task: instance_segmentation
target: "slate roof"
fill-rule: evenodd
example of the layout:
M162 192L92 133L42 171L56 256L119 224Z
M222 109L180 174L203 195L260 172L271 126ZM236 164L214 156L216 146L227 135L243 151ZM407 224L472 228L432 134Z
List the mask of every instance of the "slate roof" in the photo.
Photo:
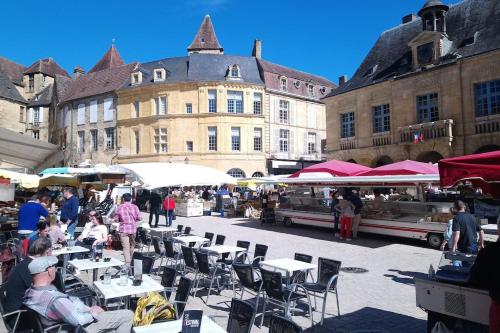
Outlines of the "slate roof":
M206 15L196 35L191 44L188 48L188 51L214 50L224 51L219 42L215 33L214 28L209 15Z
M493 50L500 49L500 0L465 0L457 4L450 6L446 16L448 38L453 44L449 54L440 60L442 64L452 62L461 57L469 57ZM382 33L377 41L357 70L352 79L332 92L327 97L340 94L366 86L388 80L396 76L412 72L411 58L411 50L407 44L422 32L422 23L420 18L411 22L403 24Z
M26 103L26 101L21 95L6 73L0 71L0 98L8 99L14 101L22 103Z
M14 62L2 57L0 57L0 72L4 72L10 80L14 83L18 85L23 85L23 75L25 68L23 65Z
M116 48L113 44L99 61L89 72L89 73L121 66L126 64L125 63Z
M30 74L41 73L55 78L56 75L64 75L62 76L70 77L68 73L57 64L51 57L43 59L38 60L25 70L23 74Z
M312 82L316 84L324 85L330 87L334 87L335 85L334 83L325 78L297 70L287 67L269 62L269 61L258 59L259 64L263 70L263 71L285 76L285 77L290 78L297 79L306 82Z
M30 100L28 101L28 105L29 107L36 106L43 106L51 104L53 93L53 86L54 85L50 84L37 94Z
M55 85L56 95L59 101L63 98L64 94L69 87L70 87L73 80L72 78L69 78L65 76L60 75L56 75L55 81Z
M131 64L110 68L95 72L90 72L77 78L72 80L69 84L67 82L62 84L68 84L67 88L63 90L62 95L59 100L61 102L66 102L87 97L98 95L114 91L123 85L126 81L130 79L130 74L136 66L136 62Z

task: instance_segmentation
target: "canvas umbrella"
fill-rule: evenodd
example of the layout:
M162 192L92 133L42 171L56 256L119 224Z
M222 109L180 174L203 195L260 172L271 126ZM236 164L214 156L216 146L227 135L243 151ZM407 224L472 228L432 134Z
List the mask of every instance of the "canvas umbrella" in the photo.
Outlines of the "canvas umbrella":
M354 163L347 162L336 160L331 160L329 161L313 165L305 168L292 174L289 178L310 178L340 176L352 176L364 172L371 170L371 168L361 165Z
M410 160L401 161L393 163L378 167L368 171L358 174L358 176L379 176L402 175L417 175L438 174L438 168L435 164L426 163Z

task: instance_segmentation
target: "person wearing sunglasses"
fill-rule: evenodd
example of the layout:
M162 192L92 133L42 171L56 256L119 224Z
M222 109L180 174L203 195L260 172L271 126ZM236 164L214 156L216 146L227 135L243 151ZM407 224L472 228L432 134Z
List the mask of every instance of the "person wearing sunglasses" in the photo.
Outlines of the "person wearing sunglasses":
M87 222L82 233L77 240L88 246L94 247L98 245L103 245L107 242L108 238L108 228L104 225L102 216L95 211L91 211L89 214L89 222Z

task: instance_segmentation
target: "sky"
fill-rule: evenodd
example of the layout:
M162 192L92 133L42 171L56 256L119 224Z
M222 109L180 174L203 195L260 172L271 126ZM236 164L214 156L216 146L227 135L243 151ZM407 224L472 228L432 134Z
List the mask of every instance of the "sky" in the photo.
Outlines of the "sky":
M188 54L186 48L192 41L205 15L210 14L218 38L226 54L241 55L251 55L254 38L262 40L264 59L283 65L325 77L336 83L341 75L352 76L381 33L400 24L402 16L412 13L417 13L425 1L421 0L328 0L307 1L291 0L287 1L267 0L144 0L140 1L122 0L44 0L21 0L3 2L0 17L3 27L0 32L0 55L18 63L28 66L38 59L50 56L71 74L76 65L88 70L98 61L110 46L113 40L122 57L127 63L134 61L144 62ZM449 5L459 0L443 0Z

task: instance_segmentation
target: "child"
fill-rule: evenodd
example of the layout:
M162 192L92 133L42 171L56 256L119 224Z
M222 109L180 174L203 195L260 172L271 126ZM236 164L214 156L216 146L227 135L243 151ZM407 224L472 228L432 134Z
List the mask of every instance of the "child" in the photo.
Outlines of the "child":
M351 241L351 227L353 218L355 214L354 213L355 206L348 200L342 199L334 208L340 213L340 239L343 239L345 234L347 241Z

